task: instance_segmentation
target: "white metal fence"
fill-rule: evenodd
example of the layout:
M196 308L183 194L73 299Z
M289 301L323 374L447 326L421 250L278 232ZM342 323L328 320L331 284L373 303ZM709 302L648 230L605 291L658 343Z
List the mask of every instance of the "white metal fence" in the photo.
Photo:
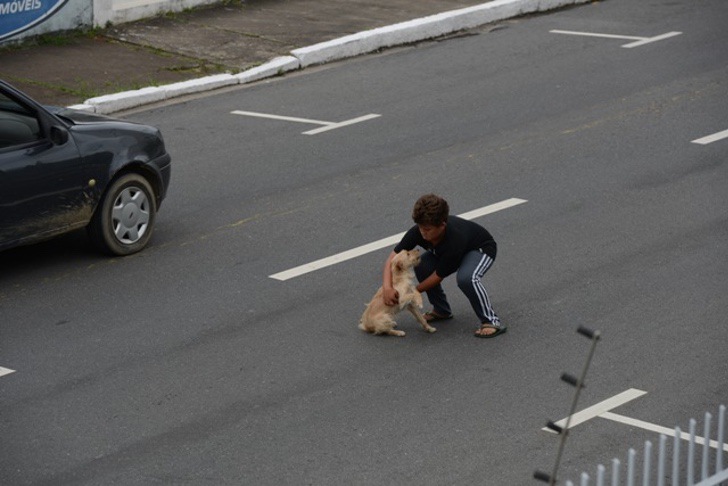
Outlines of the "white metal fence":
M715 430L715 440L711 440L711 425L713 416L706 412L703 424L703 437L696 436L697 421L691 418L689 425L689 433L682 432L680 428L676 426L672 439L672 447L668 446L669 439L665 434L660 435L655 464L653 461L653 444L649 441L645 441L641 467L637 465L637 452L633 449L629 449L625 469L618 458L612 459L611 474L607 473L607 468L602 465L597 466L595 482L592 484L590 474L582 472L579 486L608 486L635 486L640 484L644 486L717 486L728 480L728 464L724 465L724 455L728 450L725 440L725 405L721 405L718 410L717 423ZM681 441L687 441L687 450L683 451ZM574 482L566 481L566 486L576 486Z

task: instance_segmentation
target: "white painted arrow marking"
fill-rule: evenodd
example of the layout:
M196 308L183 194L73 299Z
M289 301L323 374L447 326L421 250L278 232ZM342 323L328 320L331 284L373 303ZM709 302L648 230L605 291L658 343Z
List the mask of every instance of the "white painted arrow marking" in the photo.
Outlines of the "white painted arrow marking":
M643 38L636 42L625 44L620 47L626 48L630 48L637 47L650 43L662 40L682 34L682 32L669 32L664 34L649 38Z
M620 46L624 48L632 48L641 46L650 43L676 36L682 34L682 32L671 32L653 37L630 36L609 34L561 30L550 30L551 33L570 35L585 36L605 38L616 39L631 40L636 41Z
M610 411L630 401L645 395L647 392L636 389L630 389L615 396L588 408L571 416L571 420L567 417L555 423L558 427L565 428L568 420L569 422L569 429L597 417L653 432L665 435L667 437L675 437L675 430L644 421L627 417ZM719 446L718 441L712 440L708 440L708 445L716 450ZM695 442L701 445L705 443L707 439L700 437L695 437ZM690 441L690 434L681 432L680 439ZM545 426L542 430L551 433L557 433ZM723 449L728 452L728 444L723 444Z
M636 389L630 389L621 393L572 415L569 424L569 429L601 415L628 402L646 394L647 392ZM569 417L554 423L564 429ZM546 427L541 430L553 433L557 433Z
M340 122L332 122L310 119L253 112L247 111L235 110L230 114L245 116L263 118L284 121L318 125L322 125L322 128L313 129L302 133L308 135L313 135L362 122L382 116L378 114L370 114Z

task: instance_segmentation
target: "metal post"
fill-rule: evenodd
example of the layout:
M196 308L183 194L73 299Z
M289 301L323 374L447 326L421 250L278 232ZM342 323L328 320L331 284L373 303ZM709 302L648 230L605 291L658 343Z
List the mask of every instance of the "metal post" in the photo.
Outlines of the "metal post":
M652 445L651 441L645 441L644 458L643 481L643 486L649 486L650 480L651 457Z
M690 429L690 438L688 446L688 460L687 483L686 481L687 486L694 486L694 451L695 447L696 427L696 422L694 419L690 419L689 425Z
M634 486L635 459L636 453L634 449L630 448L628 454L628 459L627 482L627 486Z
M722 471L723 467L722 463L723 455L724 442L725 422L725 416L726 406L721 404L719 408L718 425L718 440L716 456L716 474Z
M595 486L604 486L605 467L601 464L597 466L597 485Z
M702 459L701 476L701 481L705 480L708 476L709 449L710 437L711 433L710 428L712 416L710 413L706 412L705 414L704 429L704 439Z
M562 457L572 418L576 410L581 390L584 386L586 375L594 355L597 344L601 336L600 331L594 331L582 326L578 326L577 332L591 340L592 344L579 380L567 373L562 374L561 379L575 387L575 392L570 411L564 427L558 432L561 436L556 458L552 472L550 476L539 471L534 474L534 478L544 481L548 481L550 486L555 486L558 480L557 475ZM560 429L554 424L548 423L552 430Z
M666 453L666 445L667 437L662 433L660 436L659 448L658 465L658 473L657 486L664 486L665 480Z
M675 432L673 446L673 454L672 477L672 486L679 486L679 470L681 430L680 427L675 427Z
M620 463L619 459L615 458L613 459L612 470L612 486L619 486L620 474Z
M581 477L581 481L580 486L589 486L590 478L588 474L584 472L582 472Z

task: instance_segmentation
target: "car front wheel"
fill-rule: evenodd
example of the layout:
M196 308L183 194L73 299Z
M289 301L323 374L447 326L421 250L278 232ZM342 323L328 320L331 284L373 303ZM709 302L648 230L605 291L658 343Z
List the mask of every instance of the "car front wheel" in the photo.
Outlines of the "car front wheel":
M152 187L144 177L138 174L130 173L120 177L113 182L106 192L88 228L92 242L102 251L114 255L122 256L135 253L143 249L147 244L151 237L156 215L156 199Z

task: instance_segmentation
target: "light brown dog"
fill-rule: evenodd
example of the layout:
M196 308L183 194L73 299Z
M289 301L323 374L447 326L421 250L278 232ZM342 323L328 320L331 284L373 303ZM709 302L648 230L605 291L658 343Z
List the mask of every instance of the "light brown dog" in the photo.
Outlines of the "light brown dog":
M436 331L425 319L420 311L424 302L421 293L416 290L416 282L413 268L420 263L420 252L416 250L409 251L403 250L396 255L391 262L392 268L392 284L398 293L398 304L391 306L385 304L383 298L383 287L379 288L364 312L360 320L359 328L365 331L376 334L385 334L397 336L406 336L404 331L394 329L397 325L393 316L406 308L418 321L425 331L432 333Z

